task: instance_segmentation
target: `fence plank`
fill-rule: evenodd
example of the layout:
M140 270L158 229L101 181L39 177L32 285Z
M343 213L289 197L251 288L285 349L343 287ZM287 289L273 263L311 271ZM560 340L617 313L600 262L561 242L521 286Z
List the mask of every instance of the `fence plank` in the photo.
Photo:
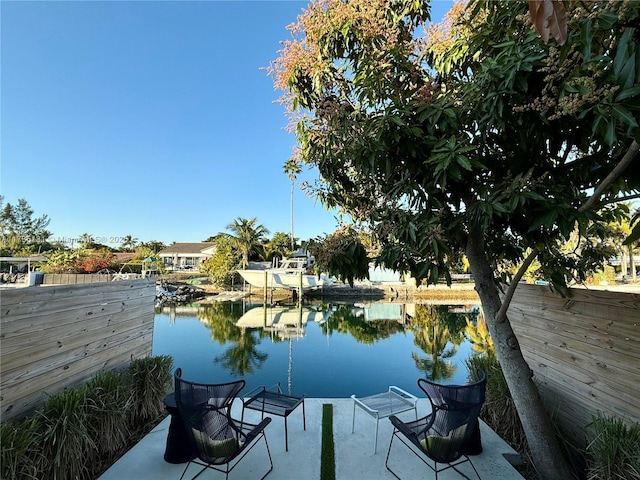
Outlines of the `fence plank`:
M41 335L36 337L32 334L20 335L12 338L13 342L3 351L2 358L3 369L9 370L18 365L49 358L61 354L70 354L75 348L92 345L96 339L104 344L109 344L112 336L143 324L153 324L153 314L149 312L149 308L139 307L122 313L116 322L110 322L111 317L106 317L104 322L93 322L89 325L74 329L65 328L61 329L55 327L48 330L52 335Z
M65 388L70 388L79 386L91 379L93 375L102 370L120 370L124 368L134 359L148 356L150 353L149 344L135 346L117 355L112 356L108 361L101 365L88 366L84 371L79 371L76 376L67 378L56 386L55 390L51 389L47 391L41 389L21 398L13 403L2 402L2 421L12 418L17 418L33 410L43 404L49 396L58 392Z
M155 284L153 278L129 281L86 283L73 285L29 287L0 291L1 333L0 361L1 421L24 415L42 402L49 395L66 388L84 383L100 370L122 368L134 358L151 354L153 335ZM83 280L96 281L88 277Z
M558 416L559 423L580 445L584 446L586 427L599 412L609 415L615 415L627 421L640 422L640 405L637 401L640 380L640 294L572 288L570 297L564 298L547 287L521 284L517 289L508 311L508 315L527 361L534 374L541 394L546 403Z

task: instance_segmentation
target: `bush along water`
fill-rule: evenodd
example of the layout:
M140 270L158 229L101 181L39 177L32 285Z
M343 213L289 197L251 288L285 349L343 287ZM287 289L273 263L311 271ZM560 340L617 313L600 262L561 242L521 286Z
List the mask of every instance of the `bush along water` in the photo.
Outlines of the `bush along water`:
M45 403L31 417L19 420L4 422L0 427L1 454L0 461L0 472L2 480L26 479L93 479L166 415L162 400L171 388L172 357L166 356L157 356L133 360L127 369L121 372L100 372L82 387L65 390L49 397Z

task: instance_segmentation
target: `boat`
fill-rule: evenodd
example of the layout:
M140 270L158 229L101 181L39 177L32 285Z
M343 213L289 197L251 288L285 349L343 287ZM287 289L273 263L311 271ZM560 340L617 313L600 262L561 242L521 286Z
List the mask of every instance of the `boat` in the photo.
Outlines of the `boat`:
M236 322L236 326L242 328L262 328L263 330L277 334L280 338L301 337L304 335L304 327L310 322L321 323L324 318L324 313L311 308L300 306L274 306L264 305L247 310L241 318Z
M305 290L317 288L330 283L329 279L324 274L319 277L309 273L313 262L313 257L292 257L283 259L279 265L264 269L246 269L237 271L247 283L254 287L261 288L298 290L301 288Z

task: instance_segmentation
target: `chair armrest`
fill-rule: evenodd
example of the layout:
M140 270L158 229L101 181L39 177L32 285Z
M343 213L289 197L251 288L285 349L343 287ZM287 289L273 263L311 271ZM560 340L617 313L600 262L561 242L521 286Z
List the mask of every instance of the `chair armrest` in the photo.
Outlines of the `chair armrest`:
M419 436L423 436L432 427L435 420L435 415L430 414L407 424L394 415L388 417L396 429L411 441L418 446L420 446ZM423 425L418 430L417 425ZM413 427L412 429L409 425Z
M399 418L394 415L390 415L389 419L397 431L402 434L413 443L419 446L419 441L416 434L403 422Z
M271 421L271 417L265 417L261 422L255 425L254 428L245 434L246 442L245 440L245 445L250 444L253 439L262 432Z

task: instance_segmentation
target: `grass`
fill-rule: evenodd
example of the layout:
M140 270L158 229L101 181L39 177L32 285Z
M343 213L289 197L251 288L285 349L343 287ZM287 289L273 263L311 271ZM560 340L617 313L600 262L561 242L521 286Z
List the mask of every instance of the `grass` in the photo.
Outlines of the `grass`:
M632 424L628 425L618 418L601 415L594 418L588 430L592 437L586 449L588 463L587 480L615 480L619 479L634 480L640 480L640 424Z
M335 450L333 434L333 404L323 404L322 415L322 426L321 449L321 462L320 480L335 480L336 476L335 467Z

